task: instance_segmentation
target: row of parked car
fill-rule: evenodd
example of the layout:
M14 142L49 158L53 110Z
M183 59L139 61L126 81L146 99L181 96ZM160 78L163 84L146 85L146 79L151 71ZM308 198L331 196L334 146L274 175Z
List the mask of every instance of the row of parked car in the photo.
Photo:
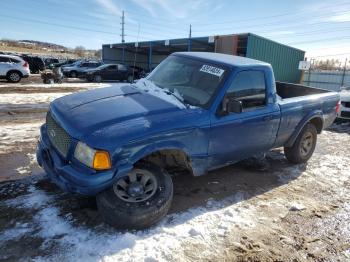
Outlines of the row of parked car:
M0 53L0 78L6 79L10 82L18 82L23 78L28 77L30 73L35 74L39 73L47 69L59 69L64 77L71 78L84 78L88 81L100 82L105 80L134 81L132 80L145 77L146 71L140 67L136 66L128 66L121 64L104 64L103 62L94 60L82 60L70 59L62 61L56 58L44 58L39 56L7 54Z
M146 74L145 70L140 67L136 66L128 66L121 64L105 64L99 61L77 61L74 63L69 65L65 65L61 66L62 72L66 77L77 78L84 78L88 81L93 82L99 82L107 80L113 80L126 81L130 82L136 79L143 78Z
M0 55L6 55L20 57L20 58L28 63L30 72L32 74L37 74L44 70L48 68L52 69L53 65L58 64L69 64L74 62L78 60L76 59L68 59L61 60L57 58L50 57L46 57L34 55L24 54L11 53L7 52L0 52Z

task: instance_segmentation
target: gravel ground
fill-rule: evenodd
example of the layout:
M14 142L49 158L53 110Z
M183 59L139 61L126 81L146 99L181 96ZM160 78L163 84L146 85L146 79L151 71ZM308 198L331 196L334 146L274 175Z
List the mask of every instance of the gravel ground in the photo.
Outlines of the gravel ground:
M39 127L45 116L44 112L12 113L7 112L0 115L0 217L0 260L7 261L215 261L350 261L350 123L335 124L319 136L317 148L311 160L306 165L292 165L287 162L280 148L271 152L266 156L271 168L263 172L254 169L246 164L238 164L221 169L202 177L195 178L185 173L174 174L175 196L170 214L159 224L148 230L124 232L117 231L102 222L96 208L95 199L63 193L47 179L45 175L35 162L34 153ZM26 102L35 91L35 86L28 87ZM47 104L51 100L48 94L41 96ZM65 92L73 92L73 86L68 88ZM25 86L19 93L27 92ZM40 103L39 97L34 104Z

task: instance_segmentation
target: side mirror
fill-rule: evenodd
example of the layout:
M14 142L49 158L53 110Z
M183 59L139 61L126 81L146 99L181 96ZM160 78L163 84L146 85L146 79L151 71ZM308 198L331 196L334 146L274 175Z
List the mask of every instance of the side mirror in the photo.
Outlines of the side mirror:
M242 102L232 98L225 97L223 100L220 115L225 116L223 115L227 115L230 113L238 113L236 114L242 113L243 109Z

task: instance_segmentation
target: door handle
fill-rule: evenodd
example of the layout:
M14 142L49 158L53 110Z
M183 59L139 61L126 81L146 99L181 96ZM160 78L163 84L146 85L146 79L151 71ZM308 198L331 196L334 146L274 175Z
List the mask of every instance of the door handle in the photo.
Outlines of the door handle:
M264 116L263 119L263 121L268 121L272 120L272 116L270 115L266 116Z

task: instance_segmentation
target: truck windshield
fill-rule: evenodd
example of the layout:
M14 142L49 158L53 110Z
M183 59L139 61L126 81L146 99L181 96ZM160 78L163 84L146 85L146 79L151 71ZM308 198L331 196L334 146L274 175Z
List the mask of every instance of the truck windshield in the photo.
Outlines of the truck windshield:
M222 66L215 65L209 62L196 60L184 57L176 56L170 56L161 63L150 75L147 79L151 81L158 87L173 93L182 97L183 101L192 106L199 106L205 108L209 106L219 87L226 77L228 70Z

